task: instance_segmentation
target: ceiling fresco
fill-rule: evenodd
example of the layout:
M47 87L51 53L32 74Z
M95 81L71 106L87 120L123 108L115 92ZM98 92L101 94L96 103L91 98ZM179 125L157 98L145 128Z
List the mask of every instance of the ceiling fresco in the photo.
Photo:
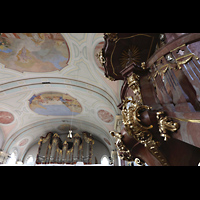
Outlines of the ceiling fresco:
M21 72L48 72L62 69L67 66L70 56L68 45L60 33L0 33L0 63L4 64L6 68L12 69Z
M51 131L59 134L65 137L69 130L72 129L73 133L81 133L85 131L89 132L100 141L105 144L110 151L114 149L114 139L110 136L109 131L113 130L115 115L120 112L117 106L120 102L120 89L123 82L114 82L109 80L104 77L104 69L95 55L100 51L104 44L103 33L0 33L0 149L8 153L12 153L13 149L17 149L18 153L18 160L22 159L30 147L38 143L40 136L44 136L47 132Z
M14 117L10 112L4 111L0 111L0 123L5 124L9 124L13 122L14 121Z
M31 110L41 115L63 116L76 115L82 113L82 107L80 103L74 98L67 94L59 93L47 92L49 93L45 93L37 95L33 95L29 100L30 103L29 103Z
M29 139L25 138L26 139L21 140L18 145L20 146L24 146L28 143Z
M112 114L105 110L102 110L102 109L98 111L98 117L103 121L107 123L109 123L113 121L114 119L114 118Z

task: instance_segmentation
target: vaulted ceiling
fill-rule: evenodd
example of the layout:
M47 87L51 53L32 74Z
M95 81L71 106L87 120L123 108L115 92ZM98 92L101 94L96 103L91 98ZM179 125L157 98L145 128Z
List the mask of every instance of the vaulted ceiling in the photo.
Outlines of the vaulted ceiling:
M114 129L115 117L121 111L116 107L120 102L120 97L119 92L123 81L111 81L104 77L104 70L95 55L103 46L104 42L102 33L1 33L0 36L0 148L9 154L15 148L18 152L19 156L23 157L26 151L39 140L40 136L45 136L49 131L57 133L61 135L66 135L71 126L74 133L85 131L90 132L95 138L106 144L109 150L115 149L114 142L108 132Z

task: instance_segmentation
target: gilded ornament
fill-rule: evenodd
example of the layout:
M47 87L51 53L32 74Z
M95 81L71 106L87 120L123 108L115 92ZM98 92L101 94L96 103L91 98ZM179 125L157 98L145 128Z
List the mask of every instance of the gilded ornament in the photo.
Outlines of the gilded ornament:
M134 162L139 166L145 166L145 162L141 159L137 158L135 158Z
M89 143L91 142L91 144L94 144L94 140L90 137L86 135L88 134L84 133L83 132L83 137L86 142Z
M126 97L124 101L123 100L122 115L122 122L124 123L126 130L129 135L134 136L138 138L141 138L141 140L144 140L144 138L149 137L149 134L147 130L153 128L153 125L147 126L145 126L141 124L141 120L139 119L140 115L140 111L149 110L152 108L150 106L144 105L133 100L133 97L129 96L131 97Z
M107 35L110 40L116 42L118 39L118 33L105 33L105 35Z
M152 77L155 82L155 78L158 76L156 75L161 75L161 76L165 74L166 73L168 69L173 69L180 70L182 69L182 65L186 64L191 60L194 58L197 60L200 59L193 53L189 53L185 55L184 53L185 53L183 49L183 51L180 49L186 45L184 44L180 46L175 48L176 49L171 50L169 54L165 55L165 60L166 59L168 63L162 66L159 61L164 58L164 56L161 56L156 62L160 64L156 64L157 69L153 75L152 76ZM181 55L180 56L174 59L172 55L172 52L177 51L179 49L178 53L177 54ZM169 63L176 63L175 67L173 64L173 66Z
M140 76L134 73L132 73L131 76L127 77L127 82L129 87L132 89L135 96L135 100L139 103L143 104L142 99L140 88L139 81Z
M199 59L195 54L191 53L190 54L184 55L180 57L176 58L177 66L178 69L181 69L182 68L181 65L185 64L190 61L193 57L197 60ZM184 57L189 57L184 60L180 61L177 61L183 58L186 58Z
M134 161L135 158L131 155L131 153L129 149L127 149L122 140L123 136L120 132L110 131L110 133L116 140L115 144L118 150L118 154L120 158L120 159L130 161Z
M140 54L139 50L137 46L132 46L128 47L126 50L125 49L122 53L119 59L120 61L120 65L123 67L121 68L125 68L128 65L134 62L135 63L139 63L140 59Z
M132 75L128 77L127 78L129 88L130 87L134 86L133 88L137 87L136 86L139 87L139 80L140 76L134 73L132 73Z
M104 66L104 65L106 61L103 55L103 50L100 51L100 52L96 54L97 59L98 59L102 66Z
M54 138L59 138L59 136L56 132L53 136L53 138L56 137Z
M141 68L145 70L146 68L147 70L146 66L147 67L145 62L142 62L141 64Z
M106 78L111 81L115 81L115 79L113 77L109 76L106 77Z
M130 96L125 98L123 101L122 112L121 110L122 116L122 121L125 127L126 132L131 136L135 138L136 140L142 144L159 160L162 165L167 166L169 165L167 161L159 149L159 142L155 141L152 134L149 130L153 128L153 125L145 126L141 123L140 117L140 113L146 111L144 110L149 110L153 108L143 104L140 88L139 80L140 76L134 73L132 73L127 79L128 86L133 90L134 96L134 97ZM118 132L110 131L111 135L117 139L116 145L117 147L120 152L120 156L124 159L125 159L129 161L134 159L131 154L130 152L123 143L121 133L116 133ZM144 70L145 64L146 63L142 63L142 67Z
M153 128L153 125L145 126L141 124L141 120L139 119L140 115L140 112L146 110L150 110L151 108L150 106L144 105L133 100L133 97L126 97L124 101L123 100L122 115L122 120L125 126L125 129L129 135L133 137L147 148L148 148L151 153L158 159L163 166L167 166L169 165L167 161L159 149L159 143L153 139L152 133L148 130Z
M38 140L38 145L42 145L40 144L44 141L43 140L41 137L39 141Z
M164 115L166 114L162 111L160 111L156 113L156 117L158 121L160 136L163 137L164 137L164 141L167 141L170 137L168 133L168 131L173 132L177 131L179 127L179 124L175 122L173 122L171 118L167 116Z

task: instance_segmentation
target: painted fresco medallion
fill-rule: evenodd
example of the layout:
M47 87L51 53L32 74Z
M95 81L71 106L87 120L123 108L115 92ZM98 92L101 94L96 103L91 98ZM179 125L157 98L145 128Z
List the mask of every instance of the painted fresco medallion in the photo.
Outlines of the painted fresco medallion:
M21 141L20 140L19 146L23 146L27 144L29 140L29 139L26 138L24 139Z
M70 56L69 48L66 42L60 33L0 33L0 63L4 64L6 68L16 70L22 72L48 72L62 69L67 66Z
M52 92L46 92L48 93L44 93L37 95L33 95L29 100L29 105L31 109L32 110L37 113L41 115L45 115L62 116L68 116L80 114L82 111L82 107L80 103L74 98L68 94Z
M9 124L13 122L14 121L14 117L10 112L4 111L0 111L0 123L5 124Z
M107 123L109 123L113 121L114 119L114 118L112 114L105 110L99 110L98 113L98 117L103 121Z

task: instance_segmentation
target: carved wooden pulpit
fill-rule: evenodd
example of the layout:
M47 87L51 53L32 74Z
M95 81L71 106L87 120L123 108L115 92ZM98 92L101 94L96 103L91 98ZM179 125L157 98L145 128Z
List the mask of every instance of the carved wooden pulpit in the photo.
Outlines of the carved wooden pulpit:
M121 102L118 106L121 110L123 127L121 132L110 131L111 135L116 138L116 144L120 158L129 161L134 161L140 164L146 163L151 166L197 166L200 161L200 106L199 102L200 98L200 63L198 57L190 50L189 45L200 41L200 34L191 33L182 35L171 41L166 43L166 34L162 33L105 33L104 38L105 42L102 50L98 55L100 61L105 69L105 76L112 81L123 80L124 82L121 89Z

